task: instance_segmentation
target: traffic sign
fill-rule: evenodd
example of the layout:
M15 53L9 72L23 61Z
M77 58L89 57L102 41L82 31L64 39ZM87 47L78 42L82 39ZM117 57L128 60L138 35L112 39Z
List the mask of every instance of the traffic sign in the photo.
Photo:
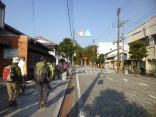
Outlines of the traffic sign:
M90 37L91 36L91 32L87 29L84 35L86 37Z
M82 30L78 32L78 35L81 37L85 36L84 35L84 30L83 32Z

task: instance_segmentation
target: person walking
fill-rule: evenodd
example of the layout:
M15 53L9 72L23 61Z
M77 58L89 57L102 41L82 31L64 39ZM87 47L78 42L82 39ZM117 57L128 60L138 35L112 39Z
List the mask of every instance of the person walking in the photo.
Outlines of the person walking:
M47 64L46 63L45 57L40 57L40 62L37 62L34 69L34 73L38 89L39 97L39 104L40 106L38 107L42 108L47 106L48 95L49 93L49 89L50 77L49 79L50 75L50 70Z
M25 61L25 57L20 57L20 62L19 60L18 66L20 67L22 75L22 85L19 87L21 88L20 91L21 95L24 91L26 86L26 79L27 71L27 67Z
M56 78L61 79L61 75L63 68L62 69L62 64L60 63L56 65L55 68L55 77L58 77Z
M55 70L52 64L48 58L46 64L47 64L50 70L50 80L52 80L53 79L55 74Z
M22 84L22 76L21 71L18 65L19 61L19 58L18 57L14 57L11 65L8 65L8 66L4 68L3 73L3 79L6 79L6 83L8 95L9 107L14 105L18 105L17 104L16 100L19 94L20 90L20 84ZM11 70L8 70L9 69Z

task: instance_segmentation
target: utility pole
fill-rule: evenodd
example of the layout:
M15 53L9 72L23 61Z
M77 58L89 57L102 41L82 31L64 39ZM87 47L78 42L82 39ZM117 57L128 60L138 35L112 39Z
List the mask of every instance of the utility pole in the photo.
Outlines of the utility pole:
M72 38L73 46L75 46L75 40L74 29L73 31ZM74 66L74 52L72 55L72 66Z
M118 34L117 37L118 35L117 46L117 73L119 73L119 46L120 32L120 9L119 7L117 11L118 21L117 27L118 29Z
M123 47L122 56L122 69L124 73L124 24L122 25L123 27L122 40L123 44L122 42L123 46L121 47Z
M123 48L122 53L122 69L124 72L124 38L125 40L124 31L124 25L127 24L125 23L129 21L127 20L123 20L122 22L121 20L121 25L123 28L122 39L122 43L123 45L122 48L123 46L122 50Z

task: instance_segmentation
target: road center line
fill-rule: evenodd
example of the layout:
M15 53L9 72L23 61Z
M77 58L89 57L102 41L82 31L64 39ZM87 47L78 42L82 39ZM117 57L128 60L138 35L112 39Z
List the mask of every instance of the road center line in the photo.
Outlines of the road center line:
M155 99L156 99L156 97L151 95L148 95L151 97Z

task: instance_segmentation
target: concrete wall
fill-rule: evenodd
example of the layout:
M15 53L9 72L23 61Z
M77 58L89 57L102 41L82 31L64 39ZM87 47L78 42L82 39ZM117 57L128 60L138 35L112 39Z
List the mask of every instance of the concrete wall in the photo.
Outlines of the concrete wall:
M152 18L145 22L144 24L140 26L128 33L127 37L128 39L128 43L135 42L133 41L139 40L146 37L153 35L155 35L156 33L156 16Z

